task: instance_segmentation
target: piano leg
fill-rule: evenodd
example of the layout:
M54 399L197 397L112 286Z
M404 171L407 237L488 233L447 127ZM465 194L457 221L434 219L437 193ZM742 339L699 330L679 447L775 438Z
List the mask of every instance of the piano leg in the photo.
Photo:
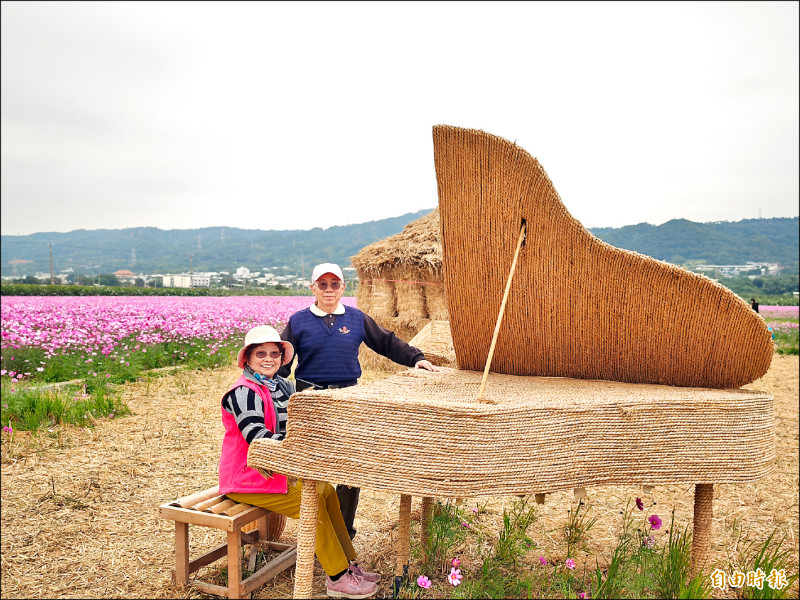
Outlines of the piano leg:
M408 572L408 565L410 553L410 525L411 505L412 495L401 494L400 500L399 517L398 548L393 591L393 597L397 598L400 588L403 584Z
M319 507L319 498L317 490L317 482L313 480L302 480L300 516L297 537L297 553L295 575L294 598L312 598L313 572L315 561L315 557L318 511Z
M707 562L710 551L712 531L713 503L713 484L695 484L693 530L690 573L693 577L702 570Z
M426 553L429 548L430 536L430 521L432 514L433 498L429 497L422 497L422 504L421 529L421 539L422 545Z

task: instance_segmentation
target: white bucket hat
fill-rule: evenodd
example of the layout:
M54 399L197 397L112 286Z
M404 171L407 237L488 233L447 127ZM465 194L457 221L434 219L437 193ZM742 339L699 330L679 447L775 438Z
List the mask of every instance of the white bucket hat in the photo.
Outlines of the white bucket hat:
M323 263L315 266L312 272L311 281L313 285L321 276L327 273L331 273L337 277L342 281L344 280L341 268L337 264L331 263Z
M282 345L284 351L282 366L290 363L294 356L294 350L292 344L281 339L277 330L270 326L258 326L248 331L245 337L243 346L238 353L237 363L239 368L244 368L245 364L245 353L248 347L252 345L259 345L264 343L271 342Z

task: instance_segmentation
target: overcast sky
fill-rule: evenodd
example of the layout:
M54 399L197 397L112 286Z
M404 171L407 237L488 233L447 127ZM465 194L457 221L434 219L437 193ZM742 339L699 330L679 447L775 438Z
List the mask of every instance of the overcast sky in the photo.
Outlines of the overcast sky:
M798 216L798 88L798 2L457 3L57 2L2 2L2 234L148 226L183 229L226 225L254 229L302 229L365 222L437 206L431 127L440 123L484 130L515 142L540 160L570 212L587 227L612 227L682 218L700 222Z

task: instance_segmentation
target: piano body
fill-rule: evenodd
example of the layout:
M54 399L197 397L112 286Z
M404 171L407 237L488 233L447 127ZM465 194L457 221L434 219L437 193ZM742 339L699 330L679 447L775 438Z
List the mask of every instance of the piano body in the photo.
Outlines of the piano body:
M400 533L396 577L402 576L409 557L409 520L412 495L422 496L424 514L432 498L520 495L602 485L695 484L692 562L695 572L703 567L710 549L713 484L752 482L773 472L775 455L773 398L766 393L737 388L762 376L769 367L774 345L764 322L748 305L721 285L675 266L608 245L593 237L567 212L539 163L515 144L480 131L436 125L434 138L450 328L438 332L451 337L458 367L435 373L411 369L376 382L343 389L306 391L292 395L285 441L257 440L249 447L248 464L265 472L278 472L304 481L294 597L310 597L316 532L317 480L400 493Z

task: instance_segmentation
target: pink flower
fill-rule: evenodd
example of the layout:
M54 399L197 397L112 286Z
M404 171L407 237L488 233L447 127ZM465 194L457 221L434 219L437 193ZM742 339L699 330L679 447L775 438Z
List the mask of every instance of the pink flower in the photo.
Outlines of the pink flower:
M471 528L470 524L467 522L465 521L461 523L462 526L467 528Z
M421 575L417 578L417 585L422 588L426 589L430 588L432 584L428 577Z
M584 600L588 598L587 594L584 592L580 592L579 594L579 598L582 600Z
M575 564L574 560L570 558L568 558L565 563L566 567L570 569L574 569L576 565Z
M662 524L662 520L656 515L653 515L648 518L648 522L650 523L652 530L657 530L661 528Z
M540 565L546 566L548 563L547 559L545 557L541 556L539 558Z
M455 558L453 558L451 562L452 566L452 567L457 568L460 566L461 562L459 558L457 557Z
M642 498L637 497L635 501L636 503L637 508L641 511L642 511L644 507L643 502L641 499Z
M449 583L454 586L458 586L461 582L462 576L459 569L451 568L451 571L447 578Z

